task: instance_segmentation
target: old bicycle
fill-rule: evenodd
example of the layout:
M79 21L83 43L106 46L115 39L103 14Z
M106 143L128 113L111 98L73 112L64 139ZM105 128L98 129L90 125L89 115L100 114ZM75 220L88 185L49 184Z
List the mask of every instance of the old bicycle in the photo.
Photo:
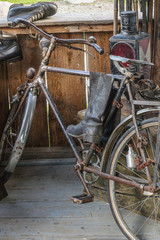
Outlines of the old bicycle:
M123 120L113 131L105 145L97 145L93 142L86 150L79 151L73 140L68 134L62 118L46 86L43 78L45 72L57 72L82 76L90 76L89 72L54 67L48 66L51 55L57 45L61 45L72 49L74 44L78 43L88 45L93 47L100 53L104 52L96 43L94 37L88 40L80 39L71 39L67 40L57 38L44 32L33 24L23 19L17 19L17 24L22 23L35 29L35 31L45 38L40 44L43 54L43 58L36 76L34 78L35 70L31 68L27 71L26 78L26 82L18 88L18 92L13 98L11 110L2 135L0 145L1 169L0 173L1 181L5 184L14 170L21 156L25 146L34 114L38 95L41 90L44 94L62 129L74 153L77 160L75 170L83 184L86 194L73 197L73 201L78 202L88 202L94 200L86 185L96 181L100 176L108 181L108 193L110 206L114 217L118 225L124 234L128 239L143 239L147 240L151 239L159 239L160 227L159 228L160 212L160 169L159 156L160 134L160 103L156 101L134 100L131 89L134 82L143 81L142 76L133 70L132 66L153 65L144 61L127 59L116 56L110 56L124 76L122 79L114 75L113 80L119 81L118 89L107 117L104 122L104 132L117 107L121 106L120 99L125 90L127 92L132 111L132 115ZM18 125L16 130L16 118L20 116L25 101L26 103L24 113L21 117L21 126ZM121 67L123 62L128 63L129 68ZM98 155L103 147L102 158ZM135 106L143 106L139 111ZM153 106L151 108L144 108L144 106ZM80 139L82 147L84 145Z

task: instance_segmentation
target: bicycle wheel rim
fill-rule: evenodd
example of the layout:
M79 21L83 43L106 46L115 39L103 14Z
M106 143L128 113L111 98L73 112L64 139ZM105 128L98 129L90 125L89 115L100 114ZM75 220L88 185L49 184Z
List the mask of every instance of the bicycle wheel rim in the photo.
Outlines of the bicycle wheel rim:
M34 114L36 104L37 96L31 91L30 91L27 98L25 106L24 111L20 112L13 122L11 126L4 132L3 136L5 136L3 144L1 144L2 149L1 150L1 157L0 166L3 170L1 172L1 176L0 176L3 183L6 183L14 171L17 164L20 159L24 149L29 133L29 132Z
M113 182L114 181L109 181L108 183L109 201L112 212L115 219L117 223L121 230L128 239L135 240L148 240L152 239L157 240L159 239L160 231L159 222L160 224L160 210L157 210L160 205L160 193L151 196L147 196L143 194L141 194L139 190ZM115 175L120 174L123 176L124 172L128 178L126 171L132 173L131 179L136 176L136 178L140 177L139 181L146 182L146 178L143 177L144 173L135 174L135 170L129 170L121 162L125 160L119 160L126 147L126 145L135 134L134 127L125 133L118 142L112 154L108 170L110 174ZM141 127L141 132L151 128L156 130L159 122L155 119L151 119L153 120L144 121ZM125 168L123 173L121 168ZM154 210L154 205L155 207L156 210ZM145 178L143 181L141 179ZM158 176L160 176L160 172ZM138 179L135 180L138 181Z

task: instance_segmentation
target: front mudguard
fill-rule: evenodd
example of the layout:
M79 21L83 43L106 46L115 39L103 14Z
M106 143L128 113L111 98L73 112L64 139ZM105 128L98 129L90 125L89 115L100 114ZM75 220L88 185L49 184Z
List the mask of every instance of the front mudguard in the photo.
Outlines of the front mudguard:
M26 102L24 113L22 121L18 135L15 143L9 158L8 164L5 168L5 171L11 173L13 173L16 166L18 162L19 161L24 149L29 133L33 118L35 110L37 98L37 94L32 90L30 90L27 97Z
M111 135L105 147L102 155L101 164L101 170L102 172L106 172L107 164L111 154L117 141L120 137L125 128L129 126L129 124L133 121L132 119L132 115L130 115L124 119L114 130ZM149 114L158 113L160 110L160 108L156 107L152 108L146 108L138 111L136 115L137 118L149 113Z

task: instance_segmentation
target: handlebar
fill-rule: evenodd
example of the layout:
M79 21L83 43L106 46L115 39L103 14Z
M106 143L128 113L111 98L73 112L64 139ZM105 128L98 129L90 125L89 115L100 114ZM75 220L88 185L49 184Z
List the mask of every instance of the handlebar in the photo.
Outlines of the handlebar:
M21 23L31 27L35 29L37 33L38 33L42 36L50 40L54 37L55 43L61 44L65 44L69 46L69 45L74 44L85 44L92 47L101 55L104 53L103 49L98 45L96 43L96 38L90 36L88 40L82 39L62 39L55 37L54 36L47 33L42 30L32 23L24 19L18 18L13 22L9 22L8 25L12 27L16 27L17 25Z

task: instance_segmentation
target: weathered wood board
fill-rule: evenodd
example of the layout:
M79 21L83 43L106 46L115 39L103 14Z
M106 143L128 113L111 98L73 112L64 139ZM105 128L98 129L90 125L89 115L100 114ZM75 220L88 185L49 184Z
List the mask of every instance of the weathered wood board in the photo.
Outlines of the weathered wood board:
M103 14L95 17L92 13L84 16L84 14L76 15L57 15L47 19L35 22L36 24L46 31L60 38L75 38L88 38L91 34L97 38L97 43L105 50L105 54L103 56L99 55L96 51L90 48L87 50L91 51L95 58L87 57L87 63L85 67L85 54L81 51L70 50L63 47L57 47L51 57L50 65L64 68L68 68L81 70L110 72L109 55L109 44L108 40L112 33L112 23L113 21L111 16ZM3 92L0 96L0 104L4 103L2 109L4 114L1 114L0 118L1 122L0 133L1 135L8 112L8 97L12 98L13 94L15 94L18 86L24 82L26 71L29 67L34 67L37 72L41 59L41 53L39 48L37 39L30 37L27 30L23 26L19 28L8 28L6 18L2 18L0 22L0 27L3 31L14 34L17 34L19 43L22 49L23 55L23 60L12 64L2 64L0 69L2 86L1 90ZM75 124L78 111L84 109L86 106L85 91L85 78L55 73L47 73L47 81L49 90L63 118L66 125ZM48 125L47 122L47 105L44 97L41 92L39 96L30 134L26 146L31 147L66 146L67 142L61 129L53 113L49 110Z
M0 239L7 240L30 240L47 239L58 240L56 239L65 240L74 239L78 240L82 239L109 240L124 240L124 237L114 221L108 204L102 201L95 199L95 201L91 203L79 205L80 204L74 204L70 199L72 195L81 194L83 190L83 188L73 169L73 164L66 165L62 165L42 166L32 167L34 166L17 167L15 173L11 179L7 184L7 188L9 196L2 201L1 200L0 215Z

